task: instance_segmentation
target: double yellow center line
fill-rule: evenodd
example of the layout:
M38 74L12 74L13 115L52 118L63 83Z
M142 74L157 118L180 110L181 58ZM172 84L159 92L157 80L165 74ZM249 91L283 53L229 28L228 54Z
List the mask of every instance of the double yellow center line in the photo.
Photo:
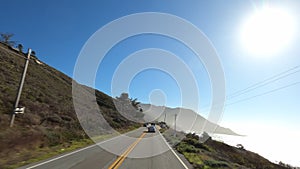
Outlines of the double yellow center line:
M145 135L147 133L143 133L136 141L129 146L127 150L112 163L108 168L109 169L116 169L120 167L120 166L128 155L141 140Z

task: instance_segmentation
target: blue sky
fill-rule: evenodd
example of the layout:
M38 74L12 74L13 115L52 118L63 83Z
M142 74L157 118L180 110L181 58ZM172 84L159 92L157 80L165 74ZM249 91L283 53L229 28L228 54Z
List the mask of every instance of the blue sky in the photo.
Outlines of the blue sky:
M300 48L296 45L300 43L299 31L295 33L291 42L284 50L269 57L254 56L251 52L245 50L240 40L241 26L249 16L266 4L283 8L290 12L299 28L300 1L188 1L146 1L137 0L125 1L73 1L69 0L53 1L32 1L2 1L0 32L10 32L15 34L14 39L23 44L26 48L30 47L35 51L39 59L72 77L75 62L85 42L99 29L106 24L114 20L127 15L142 12L160 12L172 14L187 20L199 28L212 42L218 53L224 70L226 82L226 94L228 95L293 67L300 65ZM288 130L299 131L300 127L299 103L300 85L293 86L266 95L225 107L222 124L242 132L243 125L247 123L284 128ZM122 60L132 53L147 48L158 48L170 51L179 56L187 63L192 70L200 86L200 108L210 103L211 95L209 78L202 63L198 61L190 50L179 42L169 38L157 35L142 35L129 38L114 46L105 57L98 70L96 82L96 88L111 95L111 79L115 69ZM180 106L180 90L174 79L166 74L155 70L148 70L137 75L132 81L129 91L132 97L136 97L143 102L149 102L149 94L154 88L163 90L167 98L166 105L173 107ZM300 73L296 73L288 77L228 101L230 103L300 81ZM203 112L204 116L208 114Z

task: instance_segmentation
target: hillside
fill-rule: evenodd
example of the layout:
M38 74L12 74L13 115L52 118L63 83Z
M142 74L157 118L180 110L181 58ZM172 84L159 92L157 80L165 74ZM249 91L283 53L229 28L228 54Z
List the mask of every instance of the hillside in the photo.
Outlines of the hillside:
M17 114L14 127L9 128L10 117L17 93L19 83L22 73L25 60L25 54L15 51L0 42L0 131L0 168L6 168L11 165L43 155L39 150L44 149L46 154L50 147L61 146L68 147L72 142L88 138L80 124L75 113L72 98L72 79L64 74L33 57L30 61L24 86L19 105L26 107L24 114ZM125 130L139 126L140 124L130 121L120 115L114 106L113 98L99 91L80 85L79 95L96 94L97 103L101 110L101 114L111 127L118 130ZM112 133L104 127L100 128L93 128L93 120L90 124L97 135ZM95 116L99 116L99 112L89 112L91 119ZM90 106L82 105L82 110L86 111L90 110Z
M272 163L266 159L259 155L250 151L245 150L243 147L238 147L240 148L230 146L224 143L213 140L208 136L208 139L203 143L199 143L199 136L189 133L180 143L175 146L176 150L184 155L188 161L192 164L195 169L201 169L212 168L210 169L219 168L230 169L234 168L239 169L287 169L285 167Z
M220 134L237 135L239 135L230 129L222 127L207 120L203 117L197 113L192 110L183 108L172 108L147 104L141 104L141 108L142 107L144 111L145 117L144 117L146 121L151 121L155 120L160 121L166 121L167 124L171 127L173 127L175 114L177 114L176 127L178 131L182 131L187 132L192 131L198 133L202 133L202 130L211 133L211 132ZM212 129L216 127L215 131Z

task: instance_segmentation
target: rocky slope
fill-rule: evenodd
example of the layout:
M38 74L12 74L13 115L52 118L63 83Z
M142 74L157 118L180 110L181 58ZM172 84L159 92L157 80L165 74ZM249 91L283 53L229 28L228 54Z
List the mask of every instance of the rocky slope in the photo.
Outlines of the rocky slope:
M201 139L203 139L203 134L201 138L198 135L189 133L190 134L186 134L185 138L178 143L175 147L176 150L185 156L186 159L192 164L195 169L204 169L208 168L213 169L217 169L221 168L228 169L282 169L293 168L279 165L273 163L256 153L246 150L242 145L238 145L238 147L233 147L228 145L224 143L213 140L206 134L204 134L204 138L206 137L206 142L202 143ZM167 132L165 135L169 141L171 137L168 137Z

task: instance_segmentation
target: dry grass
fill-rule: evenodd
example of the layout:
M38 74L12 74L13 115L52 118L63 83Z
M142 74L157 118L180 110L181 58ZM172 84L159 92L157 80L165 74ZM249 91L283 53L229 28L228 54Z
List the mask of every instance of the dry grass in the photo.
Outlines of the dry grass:
M38 160L43 159L56 154L61 153L61 148L65 151L70 150L90 144L87 137L78 120L73 106L72 89L72 79L64 74L45 64L39 64L34 61L34 58L30 61L20 101L20 106L26 106L25 114L17 114L15 122L15 127L9 128L10 115L12 111L25 60L21 57L22 55L11 50L6 46L0 43L0 138L0 168L13 168L22 164L26 164ZM125 118L114 108L113 98L101 92L88 87L82 86L81 94L83 95L88 92L96 93L97 102L101 110L102 115L111 127L117 130L127 130L132 129L140 125ZM103 129L96 135L106 135L112 132ZM83 106L84 111L91 108Z

